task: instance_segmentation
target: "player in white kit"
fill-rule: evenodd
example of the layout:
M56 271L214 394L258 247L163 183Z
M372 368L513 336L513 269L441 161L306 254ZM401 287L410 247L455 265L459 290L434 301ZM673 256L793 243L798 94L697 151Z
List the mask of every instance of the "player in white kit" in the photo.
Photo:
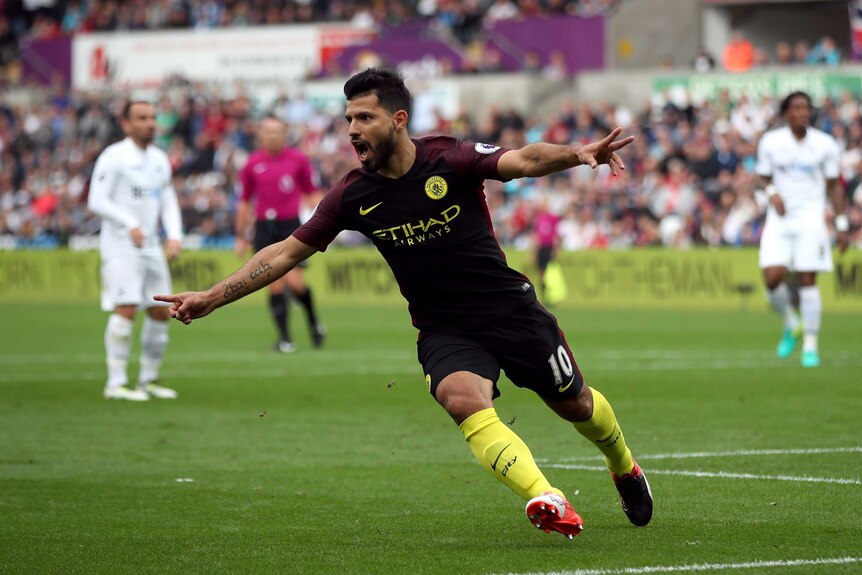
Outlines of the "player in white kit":
M143 401L152 397L168 399L176 398L176 391L156 384L168 339L169 308L153 301L152 296L172 289L168 261L178 256L181 248L182 230L181 216L176 194L171 182L171 167L166 154L152 143L155 132L155 109L148 102L134 101L123 108L122 126L127 138L106 148L97 160L91 182L88 204L89 210L101 217L100 243L103 311L111 311L104 336L108 374L104 398ZM140 306L147 308L140 335L140 369L137 388L129 388L127 372L135 314ZM160 221L167 239L162 250L159 226Z
M758 146L756 169L769 200L765 226L761 238L759 260L771 305L784 321L784 329L776 354L782 359L792 355L801 334L803 339L801 363L804 367L820 366L818 340L821 324L821 298L816 278L818 272L831 272L833 268L831 243L825 217L827 191L832 201L837 245L843 253L849 245L849 222L846 214L847 202L838 181L840 149L836 140L827 134L810 126L812 102L805 92L793 92L782 101L780 112L787 126L765 133ZM799 302L801 322L792 305L788 287L783 281L787 269L797 271L799 278Z

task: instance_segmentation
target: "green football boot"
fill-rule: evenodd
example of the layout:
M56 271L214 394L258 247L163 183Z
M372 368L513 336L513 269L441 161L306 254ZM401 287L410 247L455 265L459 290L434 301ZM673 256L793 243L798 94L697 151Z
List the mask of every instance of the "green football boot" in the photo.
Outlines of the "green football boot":
M801 359L801 363L802 367L810 368L819 367L820 365L820 359L819 354L817 350L805 350L802 354Z
M777 358L784 359L788 357L793 353L801 335L802 330L801 325L796 330L784 329L781 339L778 344L776 350Z

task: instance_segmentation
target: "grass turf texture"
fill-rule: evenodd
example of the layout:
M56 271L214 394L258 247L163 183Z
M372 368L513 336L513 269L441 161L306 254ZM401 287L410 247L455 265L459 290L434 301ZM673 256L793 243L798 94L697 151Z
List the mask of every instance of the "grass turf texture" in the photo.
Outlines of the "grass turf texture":
M658 473L679 471L855 479L862 477L862 451L651 459L650 454L855 447L860 445L862 338L858 315L826 314L821 342L823 368L803 371L796 355L783 363L773 357L780 326L764 311L739 313L558 311L558 317L587 381L610 398L633 451L649 474L657 505L652 525L638 530L627 522L606 472L558 467L565 464L601 466L597 451L530 393L501 380L497 411L529 445L552 483L565 490L587 526L574 541L533 529L523 514L523 503L476 464L456 427L428 395L415 355L415 334L404 309L324 309L329 338L323 350L311 350L299 309L292 316L300 351L287 356L269 352L273 333L262 305L231 306L187 327L173 324L163 383L179 390L179 400L137 403L102 400L104 315L89 306L0 304L0 540L0 573L214 572L253 573L502 573L849 557L860 557L862 485L754 478L681 476ZM860 573L862 563L840 565L745 569L739 573Z

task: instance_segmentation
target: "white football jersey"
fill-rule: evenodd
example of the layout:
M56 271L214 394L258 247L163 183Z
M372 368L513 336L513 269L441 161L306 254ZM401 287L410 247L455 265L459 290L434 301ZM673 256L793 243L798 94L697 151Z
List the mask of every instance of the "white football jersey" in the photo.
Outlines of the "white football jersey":
M127 253L160 252L161 248L159 225L160 220L168 239L182 240L182 222L176 194L171 182L171 169L167 155L154 145L150 145L144 150L137 146L130 137L106 148L97 160L91 182L88 204L89 209L102 218L100 245L102 256ZM140 228L144 236L144 246L140 250L132 243L129 232L136 227Z
M826 205L826 180L838 178L840 149L836 140L824 132L810 127L806 128L806 135L801 141L797 140L788 126L765 133L758 144L756 171L758 175L771 177L774 185L782 199L786 210L785 217L789 219L803 218L807 216L815 216L822 219ZM770 203L769 212L774 211Z

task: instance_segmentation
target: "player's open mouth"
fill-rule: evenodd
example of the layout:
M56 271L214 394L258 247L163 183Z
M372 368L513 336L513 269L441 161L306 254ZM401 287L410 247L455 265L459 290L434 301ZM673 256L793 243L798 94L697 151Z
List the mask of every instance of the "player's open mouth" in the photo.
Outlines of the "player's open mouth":
M353 140L352 144L361 162L365 162L368 158L370 150L369 146L363 142L357 140Z

